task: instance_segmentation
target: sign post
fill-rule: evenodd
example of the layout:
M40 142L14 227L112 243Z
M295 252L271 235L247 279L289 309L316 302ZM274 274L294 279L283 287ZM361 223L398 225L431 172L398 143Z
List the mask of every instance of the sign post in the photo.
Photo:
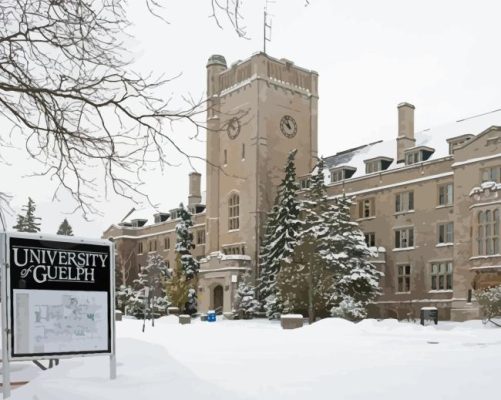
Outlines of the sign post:
M2 383L3 399L10 399L10 370L8 346L9 338L9 333L7 315L7 293L8 291L6 278L7 274L8 265L6 261L7 248L6 239L6 233L0 233L0 263L1 273L0 278L1 286L0 284L1 296L1 312L2 334Z
M110 379L116 378L114 295L114 271L115 265L114 244L106 240L92 240L63 236L17 233L7 233L0 236L0 259L2 266L2 343L3 383L4 399L10 395L9 360L20 360L57 359L93 355L110 355Z

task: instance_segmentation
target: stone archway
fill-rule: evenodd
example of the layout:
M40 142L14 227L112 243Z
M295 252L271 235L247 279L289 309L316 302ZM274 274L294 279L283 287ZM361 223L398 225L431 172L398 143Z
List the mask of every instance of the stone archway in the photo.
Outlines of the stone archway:
M222 286L218 285L214 287L213 292L213 297L212 301L213 309L216 310L221 311L223 310L224 298L224 290Z

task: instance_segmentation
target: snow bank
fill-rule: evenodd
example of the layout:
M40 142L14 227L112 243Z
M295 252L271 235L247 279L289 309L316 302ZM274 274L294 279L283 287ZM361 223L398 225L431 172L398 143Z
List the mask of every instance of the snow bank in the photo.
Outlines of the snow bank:
M180 326L174 316L157 320L154 328L148 323L143 334L141 320L127 319L118 323L118 377L116 381L108 380L108 363L106 357L64 360L54 369L43 372L27 386L14 390L12 399L63 400L147 400L151 399L222 400L230 399L261 400L329 400L334 398L345 400L422 400L428 398L446 400L469 400L473 398L497 398L500 367L497 355L501 353L500 329L484 326L480 320L465 323L445 322L426 326L393 320L366 320L356 323L337 318L329 318L293 331L282 331L279 321L256 320L204 322L195 319L192 324Z
M132 339L121 339L118 344L119 354L118 360L119 376L115 381L109 381L107 365L101 357L97 358L74 359L69 361L63 360L61 366L45 372L29 384L13 391L12 399L65 400L101 399L106 400L127 400L167 398L194 399L216 399L227 400L239 398L198 377L180 362L171 357L164 347Z

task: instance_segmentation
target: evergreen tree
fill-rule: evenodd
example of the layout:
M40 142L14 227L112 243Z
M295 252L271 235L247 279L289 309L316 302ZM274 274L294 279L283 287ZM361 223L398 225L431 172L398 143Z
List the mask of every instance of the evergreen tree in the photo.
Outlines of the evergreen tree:
M332 315L354 320L365 318L367 314L366 308L369 303L374 301L379 292L379 280L382 275L369 260L373 255L365 241L364 236L357 223L352 221L350 211L353 201L344 194L334 200L335 214L332 219L332 228L331 233L327 238L328 246L321 251L323 258L329 262L333 277L332 295L330 300L332 305L331 311Z
M238 286L237 292L234 303L234 311L240 318L247 319L251 319L259 309L260 304L255 297L255 289L251 282L251 278L249 274L245 274Z
M136 297L138 298L145 293L145 289L148 289L147 309L151 311L152 314L157 313L162 314L166 311L168 303L165 291L165 280L171 276L172 272L168 267L163 258L157 254L154 254L148 257L147 265L141 268L137 278L133 281L137 288ZM162 308L158 308L161 304Z
M23 206L22 211L24 211L25 215L18 214L17 219L17 223L13 228L20 232L28 232L33 233L40 232L40 222L37 222L41 219L35 216L36 207L34 201L29 196L27 205Z
M174 269L170 278L166 283L166 291L171 302L173 306L178 307L181 312L184 312L186 305L189 301L193 301L193 299L189 299L190 290L193 282L188 281L185 276L181 261L181 254L176 254L176 260ZM195 293L195 303L196 301L196 291Z
M294 258L300 272L296 278L299 282L295 285L301 290L296 294L295 302L291 305L296 309L306 309L310 323L314 322L317 316L323 317L328 315L328 305L330 300L332 288L332 274L329 270L329 263L322 257L322 253L329 250L329 241L331 218L334 214L334 207L328 197L325 183L324 160L320 158L310 176L310 187L305 193L302 216L304 223L300 238L300 242L296 248ZM302 287L298 284L303 281Z
M127 314L127 309L130 304L131 300L134 296L135 294L134 290L130 286L120 285L118 290L116 291L115 300L116 305L115 303L116 308L120 310L124 313Z
M297 151L293 150L289 154L286 164L284 177L278 188L276 203L268 217L266 232L262 247L260 289L266 312L269 318L277 318L283 310L282 289L289 290L289 286L295 283L289 277L293 276L295 272L292 267L294 250L297 245L302 227L302 223L299 218L301 207L298 197L299 185L296 179L296 171L294 161ZM288 269L279 277L282 268Z
M16 218L16 225L13 226L13 229L17 230L19 232L24 232L25 230L25 216L18 214Z
M182 204L180 204L179 215L181 220L176 226L176 244L175 249L176 253L176 264L172 277L166 285L167 291L173 304L183 312L190 314L196 313L197 309L197 295L196 290L199 267L199 262L191 255L191 250L195 248L193 241L193 235L191 231L193 224L191 215Z
M67 219L65 218L62 223L61 223L57 232L57 235L60 235L73 236L73 233L72 228Z
M179 212L181 220L176 226L176 234L177 238L175 251L180 255L180 259L184 273L187 279L190 280L194 278L198 275L199 267L199 263L191 254L191 250L195 248L193 241L193 235L190 228L193 226L191 215L181 203Z

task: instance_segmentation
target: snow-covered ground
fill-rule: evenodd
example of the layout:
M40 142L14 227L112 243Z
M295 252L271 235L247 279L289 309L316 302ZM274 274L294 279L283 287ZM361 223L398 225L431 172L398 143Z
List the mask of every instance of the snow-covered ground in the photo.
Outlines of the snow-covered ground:
M154 329L148 324L145 333L141 332L142 321L126 320L118 323L118 379L110 382L107 358L85 358L62 361L58 367L41 373L27 385L13 391L12 399L63 400L95 400L99 399L142 400L152 399L221 400L256 399L263 400L298 399L383 400L440 399L466 400L498 397L501 372L501 329L484 326L479 320L462 323L442 322L436 327L399 322L367 320L355 324L339 319L328 319L300 329L283 331L278 323L264 320L240 321L195 322L190 325L178 325L176 317L166 317L156 321Z

